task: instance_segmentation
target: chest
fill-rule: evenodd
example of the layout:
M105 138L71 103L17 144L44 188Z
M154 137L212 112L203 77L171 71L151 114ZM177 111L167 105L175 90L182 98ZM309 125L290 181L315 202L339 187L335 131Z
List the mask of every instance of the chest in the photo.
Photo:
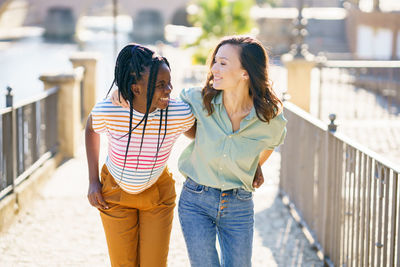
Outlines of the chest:
M232 132L236 132L240 129L241 123L243 120L248 114L248 111L247 113L243 113L227 114L228 117L231 124Z

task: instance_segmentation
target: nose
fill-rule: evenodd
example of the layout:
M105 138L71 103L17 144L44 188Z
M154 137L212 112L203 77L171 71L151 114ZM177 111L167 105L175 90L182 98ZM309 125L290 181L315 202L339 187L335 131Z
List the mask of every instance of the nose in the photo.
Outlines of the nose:
M211 68L211 71L213 74L217 72L218 69L217 64L214 63Z
M173 88L172 84L170 82L165 88L166 93L169 93L167 94L171 93L171 92Z

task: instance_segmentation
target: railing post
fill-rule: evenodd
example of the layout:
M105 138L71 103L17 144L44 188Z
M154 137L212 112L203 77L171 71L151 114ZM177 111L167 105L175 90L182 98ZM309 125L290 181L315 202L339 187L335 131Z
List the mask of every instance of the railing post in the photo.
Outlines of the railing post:
M85 74L83 78L83 114L84 118L87 118L90 112L96 103L97 99L97 88L96 83L97 75L96 70L97 72L97 64L99 57L99 55L95 53L83 52L76 52L69 58L72 63L74 68L82 66L85 70Z
M334 121L335 121L336 117L336 114L330 114L329 116L330 124L328 126L328 130L333 133L336 132L337 128L337 126Z
M41 75L39 79L44 83L45 90L55 87L60 87L58 99L58 119L57 117L58 125L58 131L59 151L67 158L75 157L77 152L77 148L80 137L81 129L81 124L80 115L81 111L80 102L79 83L81 82L83 75L83 68L78 68L70 73Z
M12 161L11 170L12 188L11 192L14 192L15 186L15 181L17 177L17 144L16 139L17 141L16 132L16 112L14 108L13 107L13 95L12 88L8 86L7 85L6 103L6 107L10 107L12 108L11 115L11 146L12 144L11 151L8 152L11 153L11 157Z
M13 95L12 88L8 86L7 87L6 102L6 107L12 107L13 105Z
M310 112L311 72L314 67L317 63L312 59L306 59L294 58L289 54L281 56L287 70L287 82L288 88L287 92L290 96L290 101L304 110Z

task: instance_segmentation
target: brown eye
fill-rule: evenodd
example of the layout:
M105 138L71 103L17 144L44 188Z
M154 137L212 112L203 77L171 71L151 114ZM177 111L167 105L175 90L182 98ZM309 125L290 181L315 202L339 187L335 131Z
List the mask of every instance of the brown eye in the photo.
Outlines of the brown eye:
M166 86L165 83L160 83L155 87L161 89L165 87Z

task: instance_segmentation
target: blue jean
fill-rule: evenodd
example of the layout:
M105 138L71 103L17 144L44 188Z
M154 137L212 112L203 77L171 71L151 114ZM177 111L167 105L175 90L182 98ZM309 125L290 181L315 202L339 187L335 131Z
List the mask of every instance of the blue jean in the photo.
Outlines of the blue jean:
M178 207L179 217L189 256L192 267L212 267L216 266L231 267L247 267L251 266L252 247L254 219L254 206L252 198L252 193L241 189L235 189L224 191L214 188L201 185L188 178L185 182L181 193ZM221 261L219 260L216 245L216 239L217 235L220 246L221 256Z

